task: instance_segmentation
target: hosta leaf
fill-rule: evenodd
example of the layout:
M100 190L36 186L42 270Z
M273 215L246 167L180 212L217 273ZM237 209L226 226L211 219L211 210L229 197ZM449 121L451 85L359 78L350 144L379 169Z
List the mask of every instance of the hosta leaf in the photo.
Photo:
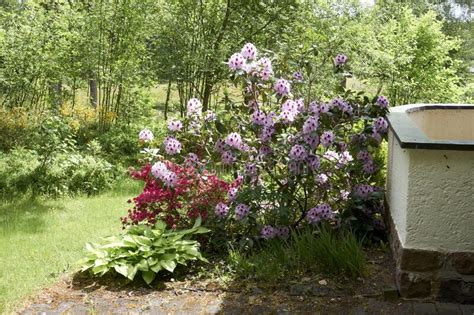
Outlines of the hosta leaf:
M156 275L155 272L151 271L144 271L146 272L142 272L142 277L144 281L148 284L149 284L154 280Z
M153 232L154 232L156 236L156 232L161 232L160 234L161 236L161 234L166 228L166 223L162 221L157 221L154 226Z
M176 267L176 262L173 260L161 260L160 263L163 268L171 272L173 272Z
M202 234L210 232L210 230L204 227L200 227L193 233L198 234Z
M108 265L102 265L98 266L94 266L92 269L92 272L97 275L98 274L103 275L109 270L107 266Z
M144 236L134 236L133 238L138 244L148 246L152 245L152 241L148 238Z
M199 251L195 248L187 248L185 251L186 253L195 257L196 256L200 255Z
M86 243L85 248L86 246L86 251L87 251L95 255L99 258L102 258L106 256L106 252L98 248L97 249L98 245L91 243Z
M96 259L94 263L95 266L107 265L108 263L108 261L104 259L98 258L100 259Z
M125 265L116 265L115 267L114 265L114 270L118 273L124 275L122 276L128 277L128 267Z
M154 272L157 273L163 269L161 265L161 264L158 263L154 265L149 268Z
M149 266L147 260L143 259L142 259L137 266L138 270L145 272L149 270Z

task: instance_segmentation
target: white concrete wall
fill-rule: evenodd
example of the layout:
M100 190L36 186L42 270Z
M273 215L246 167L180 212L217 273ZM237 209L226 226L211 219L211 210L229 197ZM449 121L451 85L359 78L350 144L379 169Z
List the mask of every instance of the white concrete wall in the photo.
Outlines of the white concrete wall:
M389 135L389 159L387 176L387 200L396 229L403 247L410 248L449 251L474 251L474 151L432 150L402 149L390 130Z
M386 197L390 212L401 243L404 246L406 238L406 227L407 213L406 213L408 197L408 182L409 156L405 149L402 149L399 144L392 131L389 129L388 138L388 153L387 178Z
M410 158L408 200L405 246L408 247L437 250L454 251L474 251L474 151L432 150L412 150L408 150Z

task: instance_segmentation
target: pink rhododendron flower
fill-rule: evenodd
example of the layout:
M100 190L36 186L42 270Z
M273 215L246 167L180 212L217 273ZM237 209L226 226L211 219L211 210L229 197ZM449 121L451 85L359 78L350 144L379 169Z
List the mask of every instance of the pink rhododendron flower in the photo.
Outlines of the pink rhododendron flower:
M248 205L241 203L236 206L235 211L236 218L237 220L241 220L247 216L250 212L250 208Z
M229 207L225 204L221 202L217 204L215 208L215 213L219 218L223 218L226 217L229 211Z
M202 113L202 106L201 102L197 99L196 98L192 98L188 101L187 106L187 115L190 116L196 115L196 116L200 117Z
M378 96L376 103L376 105L382 108L387 108L389 106L389 102L387 98L383 96Z
M237 132L232 132L226 137L225 142L228 146L241 150L240 149L243 143L240 134L236 133Z
M251 118L252 122L257 125L264 125L266 120L266 116L264 112L259 110L256 110L252 113Z
M291 87L289 82L287 80L283 79L279 79L275 82L274 87L274 89L276 93L282 96L287 96L290 92Z
M341 66L345 64L347 62L348 58L346 55L342 54L338 54L334 59L334 62L336 66Z
M181 121L177 120L172 120L170 121L169 121L167 126L169 130L173 132L177 132L181 130L183 127L183 125Z
M228 194L228 198L230 201L234 201L236 198L238 193L238 189L239 188L233 187L229 189Z
M290 158L295 161L301 161L306 159L307 157L307 152L305 148L301 145L295 145L291 148L290 153Z
M250 60L252 60L256 59L257 55L257 48L251 43L246 43L242 49L241 51L241 55L246 58Z
M244 69L245 64L245 60L244 55L243 57L241 53L234 53L230 58L228 62L228 65L231 70L239 70Z
M334 214L331 207L328 204L324 203L312 208L307 212L306 217L307 221L311 224L315 224L322 220L328 220L333 218Z
M367 161L372 160L372 158L370 154L367 150L363 150L359 151L357 155L357 159L363 161Z
M233 164L235 159L232 153L228 151L224 151L221 156L222 163L225 165L229 165Z
M212 122L216 120L217 118L216 114L212 111L207 111L205 116L204 119L207 122Z
M168 170L165 164L161 162L157 162L152 166L151 171L152 175L157 178L162 179L164 174L167 172L168 172Z
M301 72L297 71L295 72L294 72L292 76L294 80L299 82L302 81L303 81L303 76Z
M154 138L154 136L152 132L148 129L144 129L139 132L139 140L145 142L149 142L153 140Z
M275 235L275 230L272 226L268 225L266 225L262 227L261 232L261 237L268 240L269 239L273 238Z
M373 126L372 127L374 132L382 133L386 131L388 127L388 123L384 117L379 117L373 122Z
M363 184L359 184L355 186L353 191L354 195L364 200L368 199L374 191L374 187L370 186L372 185Z
M307 163L309 168L312 170L317 170L320 166L320 160L319 156L315 155L310 155L306 160Z
M173 155L177 154L181 152L182 147L180 142L174 138L170 137L167 137L164 142L166 154Z
M333 142L335 137L334 138L334 133L331 131L326 131L321 135L320 140L321 144L326 148L330 146Z
M314 131L318 128L319 122L318 123L318 118L313 116L309 116L303 125L303 130L302 130L304 134L308 134Z

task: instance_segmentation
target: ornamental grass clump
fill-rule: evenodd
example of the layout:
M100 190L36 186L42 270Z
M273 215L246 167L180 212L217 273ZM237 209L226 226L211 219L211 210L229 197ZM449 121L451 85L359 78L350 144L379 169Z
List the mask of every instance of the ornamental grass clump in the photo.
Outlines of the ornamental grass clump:
M320 229L316 230L307 227L300 230L292 231L291 238L281 241L273 240L262 245L261 249L248 252L238 251L231 251L227 261L238 277L245 279L255 279L259 281L275 282L289 276L293 278L296 274L302 276L316 273L331 276L344 276L354 278L361 277L366 274L366 257L362 247L362 242L356 238L352 232L344 230L334 230L323 224Z

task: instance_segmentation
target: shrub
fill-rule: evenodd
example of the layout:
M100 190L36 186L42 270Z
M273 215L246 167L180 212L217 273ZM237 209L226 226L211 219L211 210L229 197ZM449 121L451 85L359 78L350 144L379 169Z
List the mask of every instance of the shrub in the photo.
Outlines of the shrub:
M8 196L15 196L15 195L27 192L31 187L34 180L35 171L40 165L40 160L36 151L19 148L13 150L8 153L4 153L0 152L0 190L2 193L3 197Z
M159 220L163 220L170 228L186 228L199 217L206 221L209 215L214 216L209 210L214 208L219 202L224 200L230 185L213 174L205 170L200 170L199 165L189 159L182 165L175 164L168 161L156 165L147 164L138 171L131 171L131 176L136 179L145 181L144 191L130 201L134 203L134 208L130 210L127 217L122 218L122 224L140 224L147 223L152 225Z
M80 193L93 194L110 187L115 177L114 170L111 164L101 158L86 154L78 153L60 153L51 157L50 161L42 167L38 168L35 173L36 181L35 185L33 189L35 193L50 195L62 195Z
M200 260L206 261L199 251L199 242L190 239L196 235L209 232L206 228L200 226L200 220L199 218L191 229L176 231L172 231L166 228L166 224L161 221L156 221L153 228L146 225L140 225L130 226L122 233L118 236L112 236L104 239L104 244L100 245L96 244L86 244L87 256L81 262L83 272L89 270L95 275L101 276L113 270L131 280L133 280L139 271L144 281L149 284L153 281L157 273L163 270L173 272L178 264L185 265L190 261Z
M304 99L304 77L275 72L268 57L254 58L258 53L255 47L249 43L242 52L232 55L229 61L230 72L237 84L242 84L244 101L226 104L229 110L219 115L209 111L203 114L200 101L194 98L188 101L186 118L181 121L168 121L168 136L162 143L160 154L151 157L151 161L158 161L151 167L158 169L165 159L182 164L189 155L212 170L224 166L235 178L234 185L230 186L227 197L215 206L215 218L223 225L229 237L245 242L253 238L268 239L287 236L290 227L295 228L306 224L319 225L323 220L357 228L361 234L382 229L381 213L383 209L380 171L384 168L379 155L379 147L385 136L388 126L385 116L389 103L384 96L368 97L362 92L340 89L333 94L316 100ZM334 60L334 73L339 76L347 70L349 60L341 53ZM176 177L172 170L167 176Z
M8 153L0 153L0 190L3 196L13 196L30 191L36 194L42 194L54 196L80 193L93 194L110 187L117 174L111 164L101 158L86 154L76 153L52 153L46 161L44 156L40 156L35 150L19 149L15 149Z

